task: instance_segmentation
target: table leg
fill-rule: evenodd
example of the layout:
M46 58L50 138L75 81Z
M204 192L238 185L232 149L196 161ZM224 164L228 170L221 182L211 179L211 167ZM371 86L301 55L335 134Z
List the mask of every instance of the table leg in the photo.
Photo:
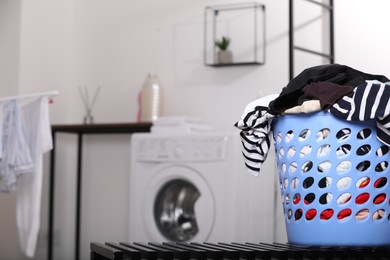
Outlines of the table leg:
M49 194L48 203L49 201L48 208L49 217L48 228L48 254L47 256L48 260L52 260L53 250L53 238L54 216L54 206L55 184L55 150L56 146L55 143L55 135L56 135L55 131L52 131L53 149L51 150L50 157L50 165Z
M76 218L75 249L75 259L78 260L80 255L79 253L80 251L80 229L81 207L81 198L82 176L81 174L82 170L82 138L83 136L80 132L78 135L78 144L77 165L77 184L76 205Z

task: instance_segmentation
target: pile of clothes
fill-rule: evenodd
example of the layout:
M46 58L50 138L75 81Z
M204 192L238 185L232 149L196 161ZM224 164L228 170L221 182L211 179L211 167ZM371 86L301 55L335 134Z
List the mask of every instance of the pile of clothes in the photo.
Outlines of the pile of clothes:
M157 118L153 123L153 125L151 128L151 133L170 133L168 134L177 133L197 133L214 132L215 128L205 123L202 119L197 117L183 116L165 116Z
M261 98L250 103L246 106L240 119L235 123L235 127L239 128L243 146L243 154L245 163L250 173L256 176L260 174L260 169L267 157L272 138L271 124L274 119L283 114L308 113L324 110L328 112L334 116L349 121L359 121L376 120L377 134L377 140L390 147L390 82L388 78L382 75L374 75L362 72L347 66L338 64L326 64L306 69L293 79L282 90L280 94L274 94Z

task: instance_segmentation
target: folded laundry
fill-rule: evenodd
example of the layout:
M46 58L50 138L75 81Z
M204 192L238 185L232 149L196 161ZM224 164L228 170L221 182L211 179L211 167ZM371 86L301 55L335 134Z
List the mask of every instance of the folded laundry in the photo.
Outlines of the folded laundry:
M160 117L155 120L151 129L151 133L170 133L174 132L179 133L187 133L198 132L198 133L215 131L214 127L211 126L204 123L202 119L197 117L181 116L167 116L163 117Z
M160 117L156 119L153 123L154 126L174 126L190 124L195 124L202 123L202 119L197 117L181 116L167 116L163 117Z
M170 133L175 132L179 133L183 133L200 132L198 133L205 132L211 132L216 130L211 126L204 124L184 124L182 125L169 125L171 126L153 125L151 128L151 132L154 133Z

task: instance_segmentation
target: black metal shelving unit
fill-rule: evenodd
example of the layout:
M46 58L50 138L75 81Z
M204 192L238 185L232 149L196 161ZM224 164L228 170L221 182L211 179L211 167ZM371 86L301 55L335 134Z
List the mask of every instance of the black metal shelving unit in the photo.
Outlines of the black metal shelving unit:
M329 16L329 53L320 52L305 48L295 45L294 40L294 0L289 0L289 76L290 80L294 78L294 51L296 50L308 53L315 55L321 56L328 59L329 63L333 64L335 56L334 55L334 7L333 0L329 0L328 4L326 4L312 0L300 0L305 1L311 4L317 5L321 8L327 9Z

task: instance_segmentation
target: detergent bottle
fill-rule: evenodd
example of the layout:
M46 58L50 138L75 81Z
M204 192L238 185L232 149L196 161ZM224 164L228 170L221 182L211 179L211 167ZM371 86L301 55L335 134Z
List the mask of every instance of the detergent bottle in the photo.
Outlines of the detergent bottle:
M161 88L161 84L155 72L151 70L148 74L146 79L139 94L139 101L138 122L152 122L156 120L161 115L162 105Z

